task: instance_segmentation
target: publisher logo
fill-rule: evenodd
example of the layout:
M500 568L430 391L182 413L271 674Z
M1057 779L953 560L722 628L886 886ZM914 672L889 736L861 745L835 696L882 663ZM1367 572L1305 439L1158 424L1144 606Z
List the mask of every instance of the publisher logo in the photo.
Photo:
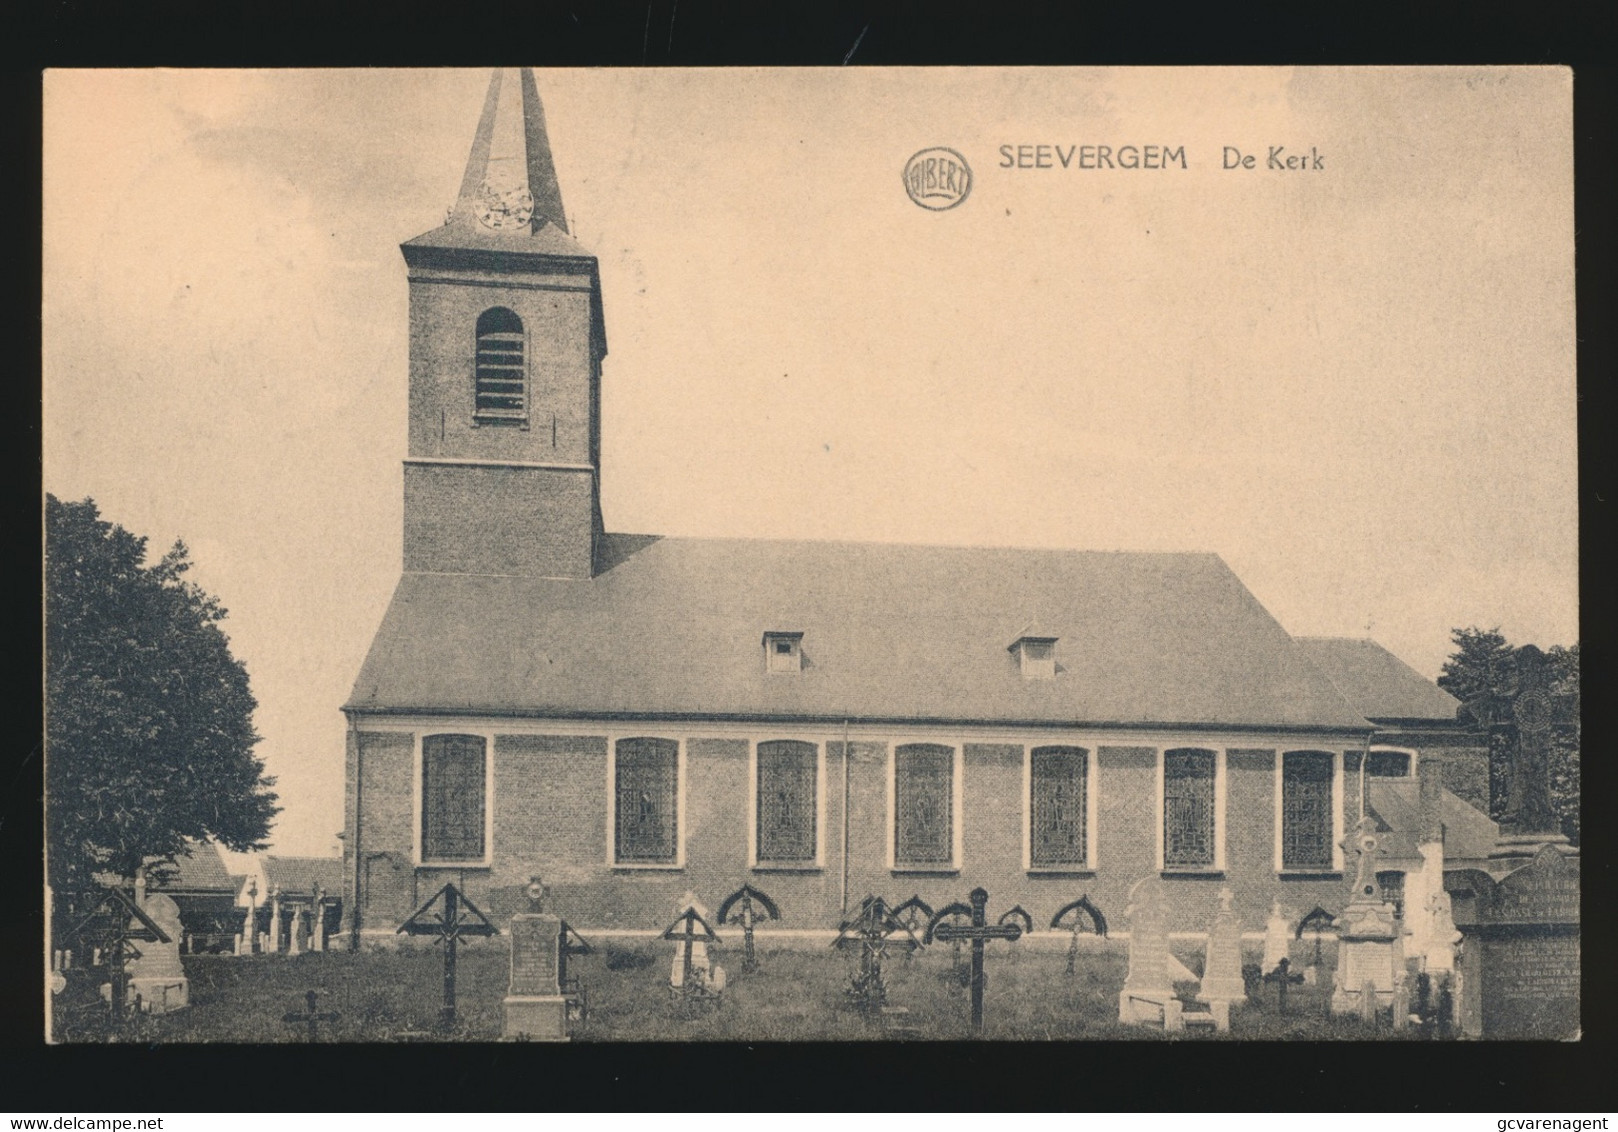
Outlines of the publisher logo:
M921 207L935 211L942 211L956 207L966 199L972 186L973 175L966 161L957 151L944 147L931 147L920 151L910 158L904 167L903 178L906 190L911 200Z

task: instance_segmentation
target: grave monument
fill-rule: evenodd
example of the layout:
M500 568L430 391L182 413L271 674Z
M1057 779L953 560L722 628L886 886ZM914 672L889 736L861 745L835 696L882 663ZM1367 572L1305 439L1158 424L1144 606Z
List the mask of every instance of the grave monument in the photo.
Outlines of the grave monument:
M184 1008L189 1004L189 984L181 963L179 948L182 928L178 905L169 897L160 893L147 896L142 908L152 922L169 937L168 941L153 940L140 944L138 956L129 963L128 993L139 996L143 1011L155 1014L165 1013Z
M1381 1006L1394 1006L1397 984L1403 982L1404 970L1400 928L1393 905L1382 900L1376 874L1380 840L1373 817L1362 817L1345 846L1359 855L1352 895L1339 920L1338 964L1330 1008L1334 1014L1357 1014L1369 1020Z
M1209 933L1203 973L1197 995L1198 1000L1209 1003L1244 1004L1246 1000L1245 984L1241 971L1241 927L1233 908L1234 894L1227 886L1219 892L1220 907Z
M1460 870L1446 874L1462 942L1457 964L1458 987L1455 993L1458 1026L1464 1035L1489 1038L1564 1039L1580 1033L1580 861L1547 843L1533 860L1496 881L1481 870Z
M1261 974L1268 975L1279 967L1282 960L1289 960L1293 931L1281 902L1278 897L1273 903L1269 916L1266 921L1264 945L1261 963Z
M536 876L528 886L529 911L515 915L510 920L510 976L507 994L503 1000L505 1037L539 1041L568 1041L566 1024L567 1002L561 986L562 951L562 923L559 917L543 910L545 887Z
M1130 931L1126 980L1119 999L1119 1022L1133 1024L1161 1020L1166 1031L1175 1032L1183 1029L1182 1005L1176 996L1170 978L1165 899L1160 878L1151 874L1131 886L1125 911Z

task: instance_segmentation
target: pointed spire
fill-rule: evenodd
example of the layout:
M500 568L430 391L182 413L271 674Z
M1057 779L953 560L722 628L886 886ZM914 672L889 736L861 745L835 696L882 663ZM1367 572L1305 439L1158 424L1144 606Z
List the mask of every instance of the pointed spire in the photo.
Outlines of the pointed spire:
M567 223L545 126L544 115L531 68L495 68L459 194L451 215L451 223L475 224L496 231L535 233L548 224L566 234Z

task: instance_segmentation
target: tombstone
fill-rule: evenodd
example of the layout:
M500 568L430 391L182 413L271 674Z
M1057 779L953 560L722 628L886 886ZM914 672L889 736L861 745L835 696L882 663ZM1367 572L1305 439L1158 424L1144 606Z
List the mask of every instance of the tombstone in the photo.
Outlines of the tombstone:
M1233 908L1233 892L1227 887L1219 892L1220 909L1209 932L1204 968L1197 995L1198 1000L1210 1003L1246 1004L1246 992L1241 970L1241 926Z
M182 929L178 907L172 898L160 893L148 897L143 908L147 916L170 937L169 942L151 941L141 944L139 956L129 963L129 993L137 997L145 1012L160 1014L184 1008L189 1004L189 985L180 960L179 945Z
M311 928L310 949L315 952L323 952L325 948L327 899L326 891L322 885L315 890Z
M1261 961L1261 974L1267 975L1275 971L1283 960L1290 960L1293 930L1280 899L1276 898L1266 921L1263 953Z
M270 894L271 908L270 926L267 935L267 944L266 951L277 954L280 950L280 939L282 928L281 896L278 887L272 889Z
M1165 898L1160 877L1149 875L1136 883L1130 890L1125 914L1130 926L1127 975L1119 1000L1119 1022L1131 1024L1161 1021L1166 1031L1182 1030L1182 1009L1170 980Z
M1454 919L1463 939L1457 965L1456 1018L1463 1034L1476 1037L1522 1039L1563 1039L1580 1034L1580 864L1553 845L1544 845L1530 863L1497 880L1478 870L1460 870L1445 874L1446 885L1454 900Z
M293 903L289 905L288 927L288 956L299 956L303 950L301 944L304 913L304 905L300 903Z
M1359 854L1353 893L1339 920L1338 964L1330 1008L1333 1014L1357 1014L1374 1017L1376 1009L1393 1003L1397 982L1404 977L1400 930L1393 905L1382 900L1376 876L1380 840L1374 819L1368 816L1361 819L1345 845Z
M504 1002L504 1037L544 1041L567 1041L566 1000L560 984L560 959L561 920L557 915L541 912L529 912L513 916L510 922L510 977Z

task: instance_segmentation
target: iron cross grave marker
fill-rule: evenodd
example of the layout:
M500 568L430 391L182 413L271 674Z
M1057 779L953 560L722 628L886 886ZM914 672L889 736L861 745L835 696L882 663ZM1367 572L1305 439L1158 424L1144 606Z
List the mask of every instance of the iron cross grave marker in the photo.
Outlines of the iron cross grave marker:
M1023 935L1023 927L1015 922L988 925L986 915L987 891L979 886L969 894L970 908L956 903L939 910L928 925L926 943L936 939L970 942L972 950L971 969L971 1022L974 1032L981 1034L983 1027L983 996L984 988L983 949L986 942L993 939L1015 941ZM962 913L970 915L970 923L965 925L945 922L949 917Z

